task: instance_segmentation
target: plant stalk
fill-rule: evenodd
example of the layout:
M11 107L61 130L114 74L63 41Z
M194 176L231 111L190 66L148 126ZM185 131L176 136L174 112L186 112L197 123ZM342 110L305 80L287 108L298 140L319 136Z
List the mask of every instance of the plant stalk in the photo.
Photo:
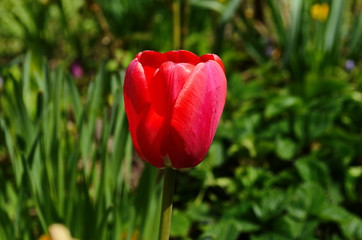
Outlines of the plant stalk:
M174 50L178 50L181 46L181 11L180 0L174 0L172 1L172 5L173 27L173 48Z
M171 223L172 211L173 194L174 190L175 177L176 173L174 169L171 168L173 167L166 167L164 170L164 179L163 190L162 201L161 216L160 223L159 236L159 240L169 240Z

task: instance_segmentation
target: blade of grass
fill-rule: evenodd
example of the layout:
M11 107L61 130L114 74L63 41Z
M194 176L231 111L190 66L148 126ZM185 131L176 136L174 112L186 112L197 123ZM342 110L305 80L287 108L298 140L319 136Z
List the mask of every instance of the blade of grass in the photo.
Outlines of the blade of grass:
M280 5L279 1L268 0L267 3L271 11L271 14L273 21L272 21L275 27L277 33L278 41L279 44L282 49L284 49L286 44L287 39L286 38L287 34L286 31L286 27L283 21L281 14Z
M291 2L291 22L288 40L288 42L286 46L286 52L283 59L284 65L287 65L287 63L290 59L291 56L295 51L297 44L298 35L300 34L300 26L301 24L303 4L302 0L296 0Z
M68 75L66 77L65 75L65 80L68 87L68 89L70 96L72 109L74 112L76 123L80 123L79 122L81 118L81 114L83 110L82 107L79 93L75 84L75 83L72 78Z
M330 15L328 18L327 27L325 37L324 49L327 54L329 55L328 59L330 59L337 60L332 57L336 57L336 53L339 52L341 45L340 40L341 42L341 37L342 19L344 10L345 2L346 1L333 0L331 6Z
M361 56L362 44L362 13L360 13L357 19L354 23L355 24L353 28L351 29L351 33L349 43L348 55L353 55L351 56L359 57Z

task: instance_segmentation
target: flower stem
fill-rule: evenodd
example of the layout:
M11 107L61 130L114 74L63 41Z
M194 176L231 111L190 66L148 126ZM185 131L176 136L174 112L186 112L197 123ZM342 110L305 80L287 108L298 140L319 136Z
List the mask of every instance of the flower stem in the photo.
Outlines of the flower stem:
M180 4L180 0L173 0L172 2L172 6L173 24L173 49L177 50L178 49L181 47L181 23Z
M172 207L173 195L175 179L175 170L174 170L170 167L166 167L164 170L164 181L163 188L162 203L161 216L160 225L159 236L159 240L169 240L170 230L171 225Z

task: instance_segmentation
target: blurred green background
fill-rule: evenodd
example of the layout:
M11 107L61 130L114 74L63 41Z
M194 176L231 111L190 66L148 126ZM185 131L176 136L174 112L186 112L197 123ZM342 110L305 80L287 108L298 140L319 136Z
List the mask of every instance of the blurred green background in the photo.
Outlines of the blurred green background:
M75 239L157 240L162 180L162 172L145 163L136 156L128 132L123 103L122 88L125 69L136 53L148 49L164 52L177 48L187 49L199 55L211 52L219 54L225 63L228 82L227 102L215 139L205 160L194 169L177 173L171 234L173 240L189 239L212 240L265 240L362 239L362 0L104 0L1 0L0 5L0 240L50 239L52 223L62 223Z

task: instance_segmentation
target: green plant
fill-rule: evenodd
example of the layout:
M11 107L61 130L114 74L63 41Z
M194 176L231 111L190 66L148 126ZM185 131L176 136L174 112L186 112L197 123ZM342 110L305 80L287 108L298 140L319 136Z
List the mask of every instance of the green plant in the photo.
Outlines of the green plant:
M130 239L135 231L141 236L147 235L149 240L158 235L152 230L157 227L153 219L157 216L159 205L158 197L159 187L156 181L156 171L146 166L143 172L139 170L137 175L131 174L134 167L132 147L127 128L122 98L122 72L112 75L106 74L103 64L88 88L86 97L81 96L73 79L60 68L51 72L45 62L42 71L38 72L32 68L32 57L28 54L19 63L10 65L2 70L3 86L0 100L1 108L1 139L5 141L1 148L5 147L5 162L1 164L1 178L6 180L1 182L0 213L1 228L0 239L34 239L47 231L49 225L56 222L65 224L74 236L81 239L104 239L113 238ZM139 185L133 182L139 180ZM149 199L145 203L142 199Z

